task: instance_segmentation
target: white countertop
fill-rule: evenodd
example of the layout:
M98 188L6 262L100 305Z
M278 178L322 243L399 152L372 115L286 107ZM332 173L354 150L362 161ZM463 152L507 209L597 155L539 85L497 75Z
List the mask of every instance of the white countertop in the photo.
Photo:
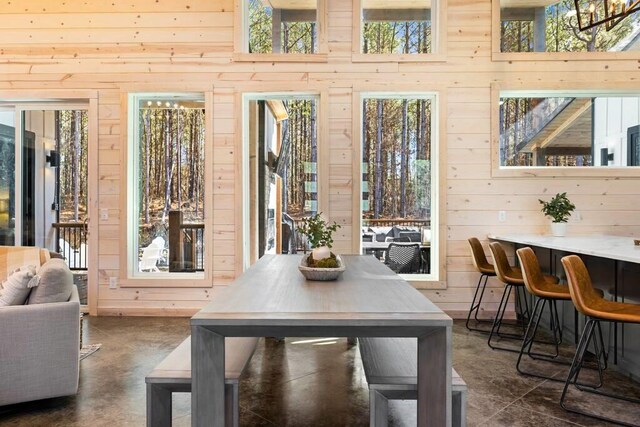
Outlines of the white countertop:
M630 237L603 235L573 236L555 237L548 235L524 234L489 234L488 239L546 248L578 254L588 255L605 258L636 263L640 263L640 246L634 246L634 238Z

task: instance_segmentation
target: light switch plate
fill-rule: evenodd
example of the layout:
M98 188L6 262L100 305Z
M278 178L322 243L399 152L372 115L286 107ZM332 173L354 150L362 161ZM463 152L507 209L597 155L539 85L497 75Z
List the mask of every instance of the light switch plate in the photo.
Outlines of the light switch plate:
M105 221L109 219L109 210L105 208L101 209L100 210L100 219Z
M112 289L116 289L118 285L118 278L116 277L110 277L109 280L109 288Z
M506 211L499 211L498 214L498 218L499 222L506 222L506 219L507 215Z

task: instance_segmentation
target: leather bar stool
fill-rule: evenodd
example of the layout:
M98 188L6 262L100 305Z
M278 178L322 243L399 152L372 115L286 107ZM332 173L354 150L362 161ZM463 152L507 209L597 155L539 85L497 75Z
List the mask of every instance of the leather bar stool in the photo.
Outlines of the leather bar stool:
M606 300L593 287L589 273L582 259L574 254L561 259L568 281L571 299L577 310L586 317L586 323L575 353L573 361L566 380L560 401L560 405L567 411L595 418L600 420L628 426L637 426L637 424L632 424L584 411L575 407L571 407L566 404L566 397L569 385L573 383L579 390L629 402L640 404L640 400L605 392L576 382L582 367L587 349L594 336L595 328L599 327L600 321L624 323L640 324L640 305ZM599 353L598 340L593 340L596 352ZM602 369L599 370L600 381L602 382ZM640 411L640 407L630 408L636 411Z
M493 320L485 319L479 319L478 314L486 286L489 277L495 277L496 273L494 267L488 261L481 243L475 236L467 240L471 250L471 257L474 266L480 275L466 321L466 326L468 330L489 333L490 329L483 329L469 326L472 313L476 324L483 323L493 323Z
M559 345L562 341L562 329L559 319L556 301L571 301L571 295L568 287L557 283L557 281L545 276L541 270L537 257L531 248L525 247L516 251L520 265L525 286L528 292L534 296L535 303L522 344L516 366L518 372L524 375L555 381L562 381L550 375L545 375L524 370L522 366L522 358L525 353L532 359L542 360L569 365L572 362L557 359L559 352ZM551 343L555 348L554 354L531 352L546 304L549 308L550 320L550 328L554 338ZM604 350L602 333L599 328L600 342ZM603 296L602 291L598 290L599 296Z
M497 346L492 342L494 335L504 338L520 340L524 338L524 332L521 334L501 333L500 329L503 324L503 320L512 290L515 289L516 301L516 308L517 320L516 324L525 328L525 323L529 316L528 304L524 290L524 281L521 269L510 265L503 247L497 242L493 242L489 244L494 261L494 266L498 279L505 284L503 293L488 340L489 347L493 349L504 350L518 353L520 349ZM553 276L543 275L545 281L552 283L557 283L558 279Z

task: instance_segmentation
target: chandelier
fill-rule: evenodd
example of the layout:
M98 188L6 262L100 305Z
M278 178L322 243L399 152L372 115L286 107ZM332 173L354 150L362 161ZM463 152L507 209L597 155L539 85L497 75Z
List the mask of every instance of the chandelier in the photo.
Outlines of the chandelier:
M587 4L584 0L574 0L579 28L582 31L604 24L607 31L611 30L626 17L635 12L640 11L640 0L604 0L592 1Z

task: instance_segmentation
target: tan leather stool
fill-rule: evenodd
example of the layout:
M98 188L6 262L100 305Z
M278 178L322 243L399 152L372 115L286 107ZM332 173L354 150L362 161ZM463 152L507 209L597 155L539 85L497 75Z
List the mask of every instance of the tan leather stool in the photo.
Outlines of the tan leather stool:
M575 353L573 361L566 380L560 401L560 405L569 412L580 414L601 420L628 426L638 426L636 425L590 413L566 405L565 401L568 388L572 383L580 390L630 402L640 404L640 400L604 392L576 383L582 367L586 351L594 335L595 329L601 321L640 324L640 305L610 301L605 299L593 288L590 276L586 267L582 260L577 255L570 255L561 259L568 281L571 299L577 310L586 317L586 323ZM599 353L598 340L593 340L597 355ZM602 383L602 372L600 368L600 380ZM631 409L638 411L640 407Z
M480 242L477 238L474 237L467 239L471 250L471 256L473 264L476 269L480 274L471 305L468 314L466 322L466 326L468 330L489 333L489 329L474 328L469 326L471 316L473 312L476 324L483 323L493 323L493 320L485 319L479 319L478 314L486 286L489 277L495 277L496 273L493 265L489 263L485 255L484 250Z
M515 339L520 340L524 338L524 329L522 334L511 334L501 333L500 329L503 323L503 319L511 292L515 288L516 300L516 313L518 317L519 325L525 328L525 323L529 316L529 312L528 305L524 291L524 281L521 268L512 267L509 263L505 252L502 246L497 242L493 242L489 244L494 261L494 266L498 279L505 284L505 286L501 300L488 340L488 345L493 349L505 350L519 353L519 349L513 348L501 347L497 346L492 342L494 335L504 338ZM557 283L558 279L553 276L543 275L545 281L552 283Z
M562 331L557 310L556 301L571 300L570 292L567 286L558 284L543 275L537 258L532 248L526 247L516 251L519 261L526 289L534 298L536 302L525 334L516 366L519 373L529 376L557 381L554 377L524 370L521 365L522 357L525 352L530 358L568 365L572 362L557 359L559 352L559 345L562 341ZM550 314L550 328L553 334L553 341L547 344L553 344L556 351L552 354L531 352L544 310L548 303ZM602 333L599 328L600 341L604 349ZM603 293L598 290L600 297Z

